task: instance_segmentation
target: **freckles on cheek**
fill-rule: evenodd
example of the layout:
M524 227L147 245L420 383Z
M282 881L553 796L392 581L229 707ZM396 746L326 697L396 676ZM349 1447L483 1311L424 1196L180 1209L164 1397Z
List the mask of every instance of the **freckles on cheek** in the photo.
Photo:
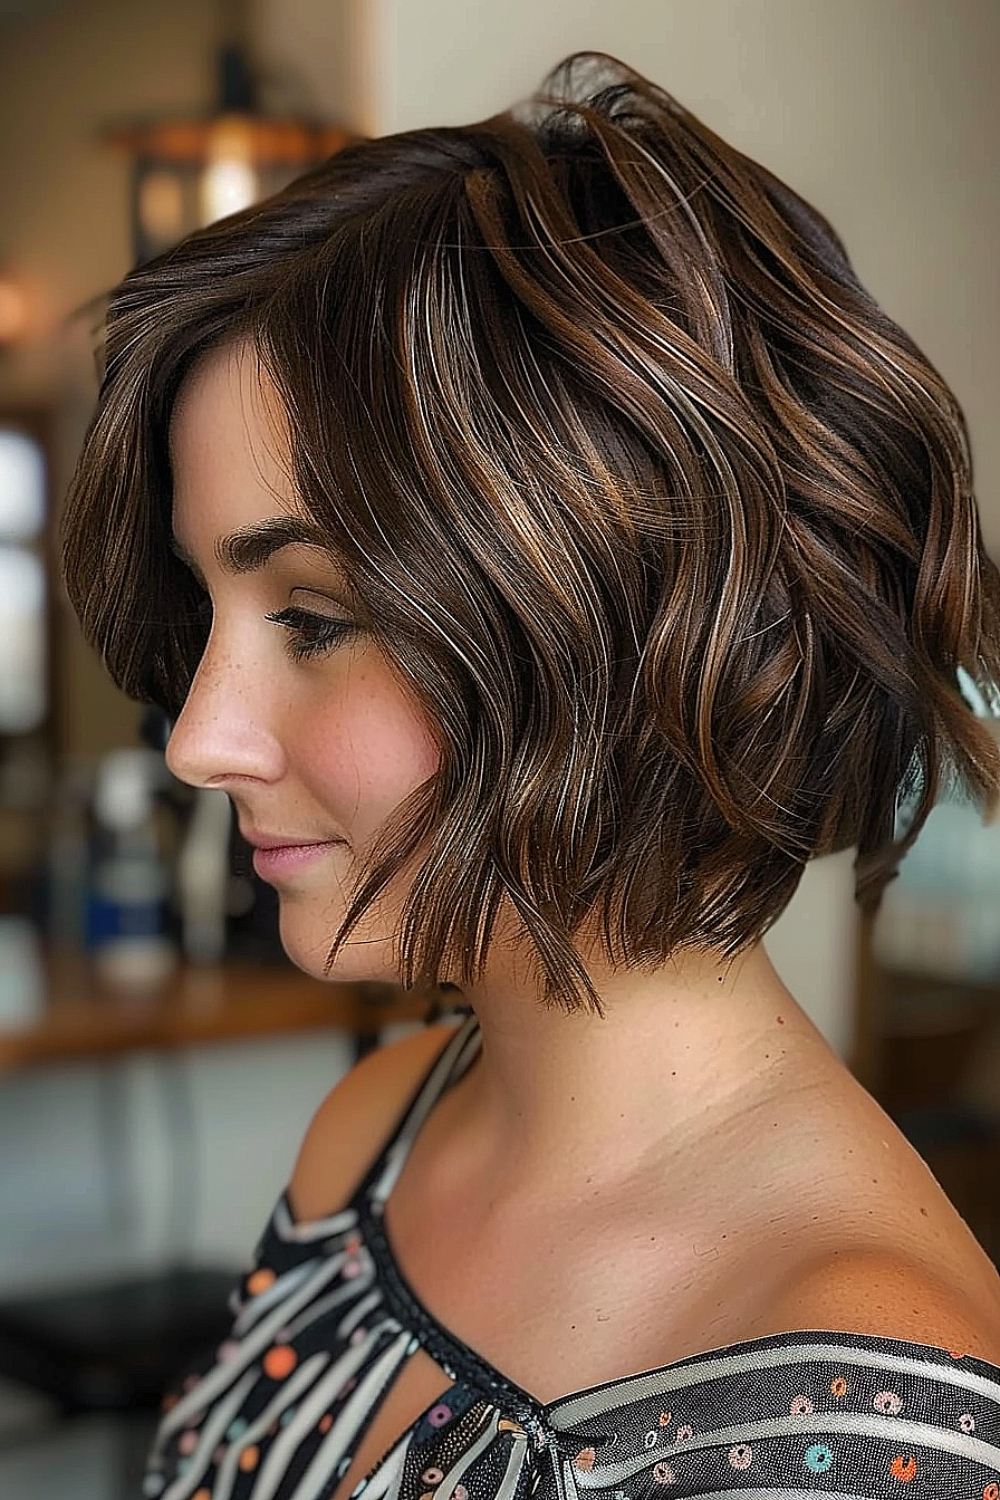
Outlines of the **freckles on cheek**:
M339 800L344 797L362 813L366 807L377 819L386 815L400 800L434 773L439 763L439 752L416 707L408 702L394 681L386 682L378 673L354 672L349 692L339 696L328 712L312 716L308 741L302 746L311 774Z

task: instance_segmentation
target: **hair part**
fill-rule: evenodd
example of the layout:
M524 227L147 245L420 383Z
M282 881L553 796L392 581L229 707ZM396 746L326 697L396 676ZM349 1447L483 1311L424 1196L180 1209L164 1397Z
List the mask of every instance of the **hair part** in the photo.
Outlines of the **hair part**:
M988 816L1000 802L1000 749L958 691L958 669L991 695L1000 679L1000 573L982 548L964 415L935 368L858 282L835 230L793 190L715 135L662 89L604 53L576 53L556 67L529 101L469 127L416 130L353 144L266 202L206 228L127 276L109 300L100 396L64 511L64 577L85 632L127 694L179 711L206 641L206 600L170 550L169 418L180 381L198 358L221 341L249 339L282 400L295 494L370 611L370 631L439 738L442 764L385 825L334 941L329 962L395 873L426 845L400 921L399 974L406 988L482 974L500 907L509 902L537 961L546 1004L601 1010L573 938L593 930L612 963L652 970L685 946L735 955L760 939L789 903L809 859L854 846L857 901L872 913L946 783L955 784ZM916 800L907 832L896 838L896 810L906 795Z

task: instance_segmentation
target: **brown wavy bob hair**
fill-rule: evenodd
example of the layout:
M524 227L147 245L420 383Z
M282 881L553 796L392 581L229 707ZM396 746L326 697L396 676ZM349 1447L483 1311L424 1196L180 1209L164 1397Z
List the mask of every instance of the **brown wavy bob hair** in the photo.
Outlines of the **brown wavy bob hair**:
M605 53L574 53L527 102L469 127L425 129L354 143L268 201L206 228L128 275L109 298L99 399L64 511L64 578L86 634L125 693L178 712L207 639L211 607L172 549L168 422L181 379L205 351L233 339L252 343L286 410L294 493L367 608L366 627L432 726L441 748L440 769L398 808L355 887L329 962L372 901L426 840L398 932L401 983L407 988L481 976L501 902L510 901L543 979L545 1004L602 1009L572 939L587 925L614 964L650 970L686 946L733 956L762 937L788 903L811 857L855 847L856 899L870 912L947 784L992 816L1000 794L1000 752L958 687L960 669L993 699L1000 676L1000 574L981 546L965 420L943 379L858 282L840 240L823 216L761 166L727 145L663 90ZM897 816L906 796L914 805L902 837Z

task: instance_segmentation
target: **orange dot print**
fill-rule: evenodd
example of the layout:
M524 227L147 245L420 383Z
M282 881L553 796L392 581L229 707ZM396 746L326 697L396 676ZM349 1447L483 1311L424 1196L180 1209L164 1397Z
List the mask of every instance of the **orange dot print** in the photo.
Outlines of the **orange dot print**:
M288 1345L275 1345L267 1352L263 1360L263 1368L265 1372L271 1379L280 1380L286 1378L297 1365L297 1356L293 1348Z
M574 1460L574 1464L578 1469L585 1470L590 1470L593 1466L596 1455L593 1447L587 1447L580 1450L577 1454Z
M251 1445L243 1450L240 1454L239 1459L239 1468L245 1472L253 1470L257 1467L259 1459L259 1450L257 1446Z
M917 1464L915 1459L911 1456L904 1457L898 1454L892 1461L890 1471L893 1477L905 1483L912 1481L917 1473Z
M836 1377L831 1383L830 1387L832 1394L836 1397L843 1397L847 1392L847 1381L842 1377Z
M1000 1500L1000 1486L995 1482L990 1482L985 1488L983 1492L983 1500Z
M211 1494L208 1488L202 1487L191 1497L191 1500L211 1500Z
M332 1425L333 1419L331 1414L327 1412L321 1419L318 1425L319 1431L325 1434L329 1430Z
M255 1297L273 1285L276 1279L276 1274L273 1269L265 1267L257 1270L249 1276L246 1283L247 1291Z

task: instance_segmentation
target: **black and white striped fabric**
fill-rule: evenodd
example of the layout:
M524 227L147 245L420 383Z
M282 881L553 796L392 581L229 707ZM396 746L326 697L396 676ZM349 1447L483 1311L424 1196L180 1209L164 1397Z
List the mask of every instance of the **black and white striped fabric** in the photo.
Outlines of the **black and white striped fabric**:
M453 1381L351 1492L368 1500L669 1500L739 1496L747 1500L886 1500L1000 1500L1000 1368L970 1355L900 1340L838 1332L797 1332L745 1341L541 1403L501 1374L428 1313L396 1264L381 1221L385 1203L428 1111L477 1056L480 1040L477 1019L468 1012L415 1092L396 1129L344 1210L317 1221L295 1222L286 1191L281 1194L248 1269L231 1296L232 1330L209 1363L168 1394L144 1479L144 1495L154 1500L329 1500L346 1471L359 1437L410 1355L424 1349Z

